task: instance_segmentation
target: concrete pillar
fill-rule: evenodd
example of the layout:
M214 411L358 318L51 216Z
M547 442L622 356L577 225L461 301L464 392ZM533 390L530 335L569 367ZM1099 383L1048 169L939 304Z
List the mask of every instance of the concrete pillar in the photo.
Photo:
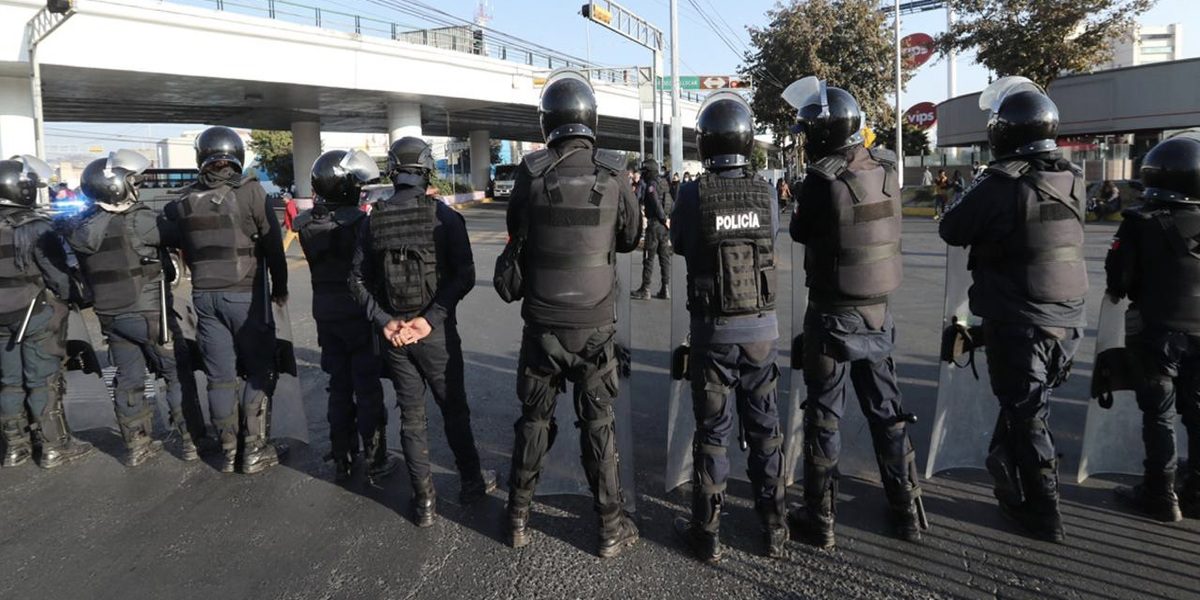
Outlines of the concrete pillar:
M319 121L294 121L291 127L293 138L293 166L295 178L295 188L294 195L297 199L304 198L312 198L311 169L314 162L321 152L320 125Z
M0 159L5 159L18 154L35 154L36 150L31 89L29 77L0 77Z
M474 130L469 132L469 136L471 163L471 183L476 191L485 191L490 175L490 138L488 130Z
M393 102L388 105L387 117L389 136L389 144L401 138L410 136L417 137L422 137L421 104L412 102Z

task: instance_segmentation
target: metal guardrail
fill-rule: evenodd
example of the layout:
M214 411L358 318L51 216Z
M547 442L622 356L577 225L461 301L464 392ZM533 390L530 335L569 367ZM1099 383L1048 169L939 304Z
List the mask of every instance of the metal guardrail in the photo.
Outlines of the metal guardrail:
M422 28L408 24L283 0L169 0L173 3L276 20L358 35L416 44L523 64L538 69L551 70L570 67L585 69L593 81L608 84L637 86L638 74L636 68L613 68L593 66L566 55L547 52L534 47L502 42L489 38L486 30L467 25L438 28ZM696 94L685 94L684 99L699 103L703 98Z

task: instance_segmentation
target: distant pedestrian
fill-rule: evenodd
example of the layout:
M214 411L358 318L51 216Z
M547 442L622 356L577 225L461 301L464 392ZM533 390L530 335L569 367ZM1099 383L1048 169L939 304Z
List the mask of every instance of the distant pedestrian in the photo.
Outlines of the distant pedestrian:
M924 188L933 185L933 177L931 172L927 166L923 171L921 184Z
M935 190L934 189L935 199L935 211L934 220L939 220L945 210L950 187L950 182L945 169L939 169L938 174L934 182Z
M298 214L298 208L294 198L290 194L284 193L285 205L285 209L283 226L286 232L283 242L283 247L285 254L292 242L298 238L298 234L294 229L294 220Z

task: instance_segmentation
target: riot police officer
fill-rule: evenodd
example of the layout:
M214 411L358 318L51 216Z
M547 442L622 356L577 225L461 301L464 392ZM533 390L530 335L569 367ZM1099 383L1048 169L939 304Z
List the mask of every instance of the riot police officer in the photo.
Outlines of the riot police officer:
M143 384L147 368L166 381L172 423L180 435L182 459L191 461L200 459L183 414L183 392L170 339L169 310L171 304L164 278L163 265L165 254L157 216L153 210L138 201L140 176L150 162L135 151L121 150L88 164L81 175L81 188L92 204L79 218L71 223L66 239L79 260L82 272L93 293L93 308L99 319L117 374L114 383L114 399L118 425L126 447L125 465L131 467L140 465L160 451L163 443L153 438L154 406L145 397Z
M1048 421L1050 392L1066 379L1085 324L1084 303L1088 282L1082 248L1086 198L1080 169L1063 158L1055 143L1059 119L1057 107L1037 85L1022 77L1006 77L995 82L981 94L980 107L991 112L987 135L994 159L958 202L944 213L938 232L949 245L970 248L969 266L973 282L969 292L971 314L981 317L991 386L1001 406L987 461L1002 512L1038 538L1060 542L1065 536L1059 511L1058 460Z
M523 240L523 332L518 368L517 394L523 409L517 422L508 503L509 540L514 548L527 545L530 508L543 461L555 435L554 415L558 391L568 381L574 384L574 403L580 431L582 462L600 520L599 556L613 557L638 540L638 529L625 510L619 474L613 403L619 392L615 335L617 281L615 253L635 250L641 234L637 202L619 175L625 163L619 154L595 149L597 113L594 91L585 77L576 71L560 70L551 76L542 92L539 108L540 124L548 148L524 157L507 210L507 229L512 238Z
M1114 298L1129 297L1132 303L1126 322L1126 344L1141 366L1142 379L1136 389L1137 403L1143 412L1142 437L1145 445L1144 478L1138 486L1117 488L1118 498L1159 521L1178 521L1184 516L1200 519L1200 385L1200 306L1195 295L1200 286L1200 257L1195 248L1200 232L1200 140L1182 135L1157 144L1143 159L1140 175L1145 188L1143 205L1127 210L1106 259L1107 293ZM1189 462L1183 490L1183 512L1174 488L1178 463L1175 435L1175 416L1180 413L1188 435ZM1130 327L1140 322L1140 328Z
M59 298L68 298L70 287L61 238L53 231L49 219L35 211L38 187L44 187L52 169L34 156L26 155L15 159L0 161L0 288L4 289L0 296L0 428L6 445L1 466L14 467L26 463L33 454L31 435L42 446L37 461L40 467L49 469L86 456L95 450L90 444L75 439L68 429L62 405L64 387L61 370L66 351L66 305L45 293L47 288Z
M358 451L360 438L367 455L369 475L375 477L384 474L393 463L389 460L386 442L386 416L380 379L382 368L380 338L351 293L346 276L351 268L359 231L366 214L358 206L363 185L378 180L381 174L374 161L362 151L331 150L319 156L312 166L312 186L319 201L313 209L297 215L294 225L310 269L313 289L312 311L317 327L318 342L321 348L321 367L329 377L328 417L330 429L331 453L337 481L349 479Z
M648 158L642 165L641 177L636 189L637 196L642 208L646 224L643 243L644 251L641 287L631 293L632 298L644 300L649 299L655 258L659 264L661 275L661 288L653 297L657 299L670 299L671 250L669 239L669 227L673 204L673 199L669 191L670 185L660 171L657 161Z
M418 527L432 526L436 511L436 496L429 461L425 390L427 384L443 416L446 435L460 475L460 501L465 504L477 502L496 487L494 473L483 473L472 430L465 387L462 342L457 330L456 307L474 286L476 274L464 218L428 192L434 166L429 145L417 137L404 137L391 144L388 155L388 173L395 187L392 197L378 202L367 219L361 223L349 281L350 291L376 327L390 343L385 361L396 390L401 416L401 442L414 493L413 518Z
M788 515L808 542L824 547L834 546L834 521L840 447L839 421L844 412L848 385L852 385L868 422L893 525L900 538L917 542L923 522L914 453L906 431L912 417L903 411L892 355L896 334L887 299L902 281L900 192L894 153L864 146L861 132L862 116L857 100L849 93L810 76L793 83L783 95L798 111L798 132L802 133L809 164L789 229L793 240L806 246L805 265L810 297L803 326L802 357L807 396L804 415L804 505Z
M167 206L163 216L178 229L178 242L192 275L193 299L197 320L197 342L206 368L211 419L218 434L222 453L221 472L232 473L238 466L244 474L254 474L279 463L277 449L268 442L269 397L273 391L275 338L269 302L286 303L287 294L287 272L279 223L256 176L244 174L244 147L240 136L230 128L217 126L205 130L196 138L195 147L199 175L196 183L184 189L182 197ZM270 298L263 283L270 276Z
M692 518L676 520L676 529L701 561L720 560L719 523L730 466L725 452L735 423L735 408L741 424L741 435L750 451L748 470L769 556L782 556L788 536L784 510L783 439L777 404L777 340L775 246L778 206L772 186L751 173L749 160L754 146L754 126L751 108L740 95L730 92L712 94L700 109L697 121L697 146L707 172L693 182L683 184L672 217L671 241L675 252L686 258L688 307L691 314L689 367L696 426L693 448Z

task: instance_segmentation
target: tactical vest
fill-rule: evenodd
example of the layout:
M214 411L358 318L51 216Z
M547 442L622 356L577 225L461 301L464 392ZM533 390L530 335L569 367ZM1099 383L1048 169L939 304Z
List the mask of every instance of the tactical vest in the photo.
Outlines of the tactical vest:
M615 244L620 188L616 176L623 167L623 160L613 152L581 149L568 150L558 159L548 149L529 155L524 162L532 177L526 217L529 225L524 257L526 307L547 322L589 326L615 322L616 316L613 294L617 286L615 263ZM574 153L592 151L593 173L577 176L561 176L556 169L558 163Z
M255 252L257 235L245 209L240 207L235 188L221 186L213 189L190 188L177 202L179 210L179 225L183 243L183 254L191 271L193 287L198 290L219 289L237 285L253 274L257 267Z
M156 280L162 273L161 262L151 256L139 254L135 245L139 242L127 225L129 213L96 213L80 226L86 227L103 225L105 227L102 240L97 251L91 254L76 252L85 277L93 292L94 299L93 308L99 314L117 314L136 309L145 285ZM146 206L131 210L149 210Z
M697 254L689 257L689 309L711 319L756 314L772 311L775 307L776 277L772 229L771 188L767 182L753 177L726 178L709 173L699 179L700 248Z
M830 181L830 200L831 222L828 234L808 246L805 257L805 266L815 299L854 304L882 302L901 285L903 274L901 247L901 198L894 160L888 152L880 150L864 150L877 165L866 169L850 169L851 163L842 155L831 155L809 167L809 173Z
M32 222L45 219L31 210L13 215L6 215L0 219L0 316L10 316L25 312L33 299L45 288L41 272L33 261L31 250L34 239L17 246L18 228L27 226ZM25 253L22 268L18 267L18 253Z
M1028 161L1014 160L988 166L987 174L1018 180L1017 227L1013 234L1000 242L975 244L971 247L970 260L972 269L980 267L990 268L1007 277L1035 303L1060 303L1082 298L1088 292L1088 282L1083 252L1085 208L1086 199L1081 174L1074 170L1053 172L1035 169Z
M356 207L339 207L332 211L322 205L299 215L294 222L304 254L309 265L314 292L346 290L348 274L351 270L359 223L367 215Z
M369 218L371 239L382 273L386 294L391 308L403 318L408 318L424 309L432 300L438 285L437 258L433 232L436 222L437 198L422 194L413 201L402 206L390 201L378 203Z
M1144 319L1174 331L1200 334L1200 209L1193 207L1168 207L1159 205L1140 208L1133 217L1140 226L1137 240L1147 240L1139 244L1138 249L1136 300Z

